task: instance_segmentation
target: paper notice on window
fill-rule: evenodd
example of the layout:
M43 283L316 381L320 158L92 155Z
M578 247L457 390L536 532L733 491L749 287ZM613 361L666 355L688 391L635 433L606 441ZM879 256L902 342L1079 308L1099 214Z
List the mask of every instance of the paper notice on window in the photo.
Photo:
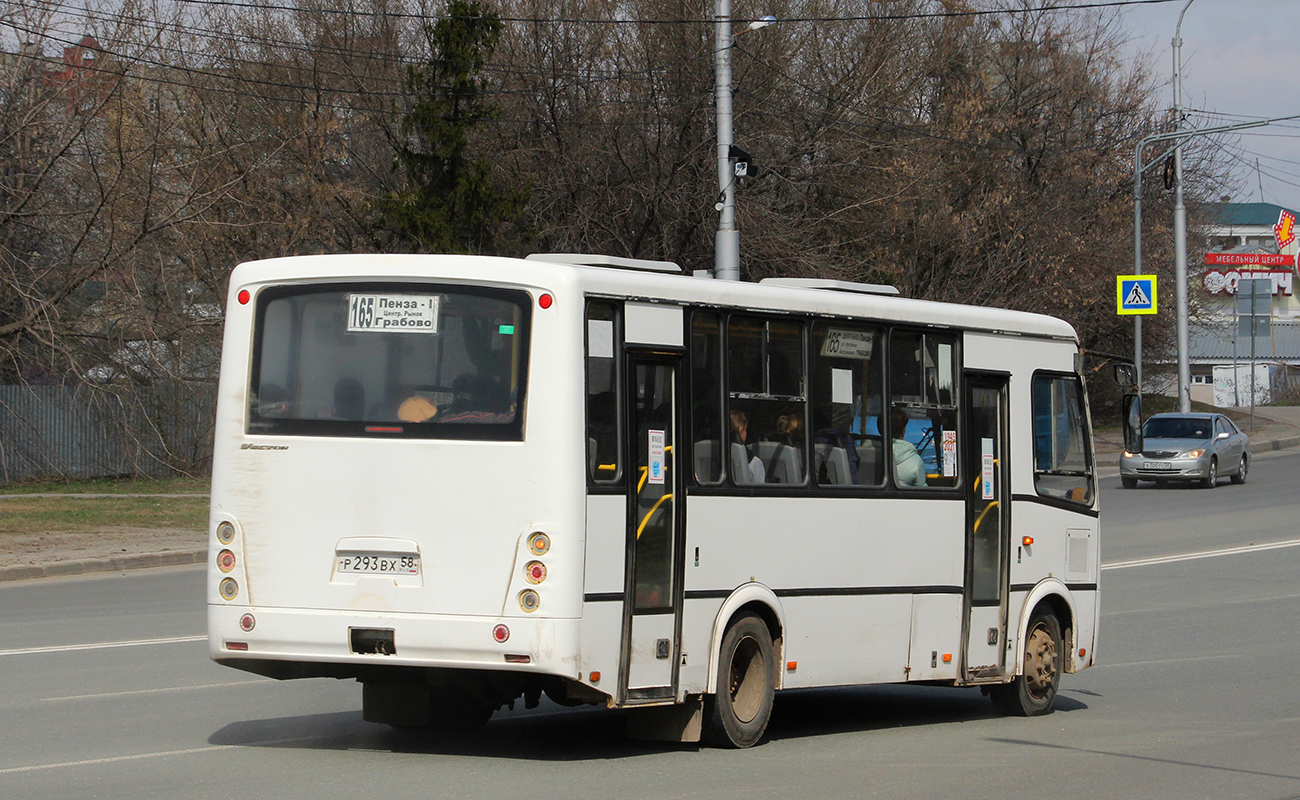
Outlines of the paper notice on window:
M831 385L832 403L849 404L853 402L852 391L852 382L853 375L852 370L842 369L831 369Z
M982 466L981 499L992 500L995 496L995 488L994 484L996 460L993 450L993 440L985 437L981 442Z
M954 477L956 473L957 449L957 435L955 430L944 430L942 438L942 452L943 456L942 473L944 477Z
M590 319L588 323L588 356L595 358L614 358L614 325L612 320L604 320Z
M649 452L648 479L649 484L664 484L666 471L665 454L665 430L649 430L648 448Z
M349 294L347 332L438 333L439 297L425 295L367 294Z

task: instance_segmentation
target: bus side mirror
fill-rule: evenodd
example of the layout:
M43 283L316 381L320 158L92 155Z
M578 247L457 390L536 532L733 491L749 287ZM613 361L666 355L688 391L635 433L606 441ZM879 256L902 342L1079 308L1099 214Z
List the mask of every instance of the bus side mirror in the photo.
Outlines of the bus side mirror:
M1132 364L1122 363L1113 365L1113 371L1115 382L1122 388L1128 389L1136 386L1136 370Z
M1124 448L1127 452L1136 454L1141 452L1143 448L1143 439L1141 427L1140 396L1133 394L1125 394L1122 399L1123 434Z

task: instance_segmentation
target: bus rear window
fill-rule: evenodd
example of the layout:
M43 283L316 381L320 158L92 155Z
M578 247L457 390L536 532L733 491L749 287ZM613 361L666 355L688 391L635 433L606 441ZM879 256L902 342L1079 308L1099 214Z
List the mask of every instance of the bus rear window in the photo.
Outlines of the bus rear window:
M407 283L372 283L266 289L258 297L250 393L249 432L260 434L511 440L521 440L531 301L525 292Z

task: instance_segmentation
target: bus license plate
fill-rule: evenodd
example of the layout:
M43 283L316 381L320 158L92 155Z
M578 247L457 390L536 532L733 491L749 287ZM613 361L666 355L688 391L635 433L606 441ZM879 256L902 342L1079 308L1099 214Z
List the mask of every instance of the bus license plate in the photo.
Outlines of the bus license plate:
M419 555L401 555L370 553L347 553L337 555L337 571L349 573L417 575L420 571Z
M1145 461L1142 465L1142 469L1153 470L1158 470L1167 469L1171 466L1169 462Z

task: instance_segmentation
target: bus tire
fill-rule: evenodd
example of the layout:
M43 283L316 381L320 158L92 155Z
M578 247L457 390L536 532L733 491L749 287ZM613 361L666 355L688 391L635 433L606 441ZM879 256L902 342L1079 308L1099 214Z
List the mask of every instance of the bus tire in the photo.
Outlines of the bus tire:
M1024 643L1023 671L1012 682L990 687L990 696L996 708L1008 716L1037 716L1051 713L1063 670L1063 652L1060 626L1055 614L1050 611L1037 611L1030 620Z
M777 671L772 638L766 623L757 615L747 614L734 621L723 637L719 652L718 665L717 693L705 698L705 741L714 746L732 748L747 748L757 743L765 732L773 708Z

